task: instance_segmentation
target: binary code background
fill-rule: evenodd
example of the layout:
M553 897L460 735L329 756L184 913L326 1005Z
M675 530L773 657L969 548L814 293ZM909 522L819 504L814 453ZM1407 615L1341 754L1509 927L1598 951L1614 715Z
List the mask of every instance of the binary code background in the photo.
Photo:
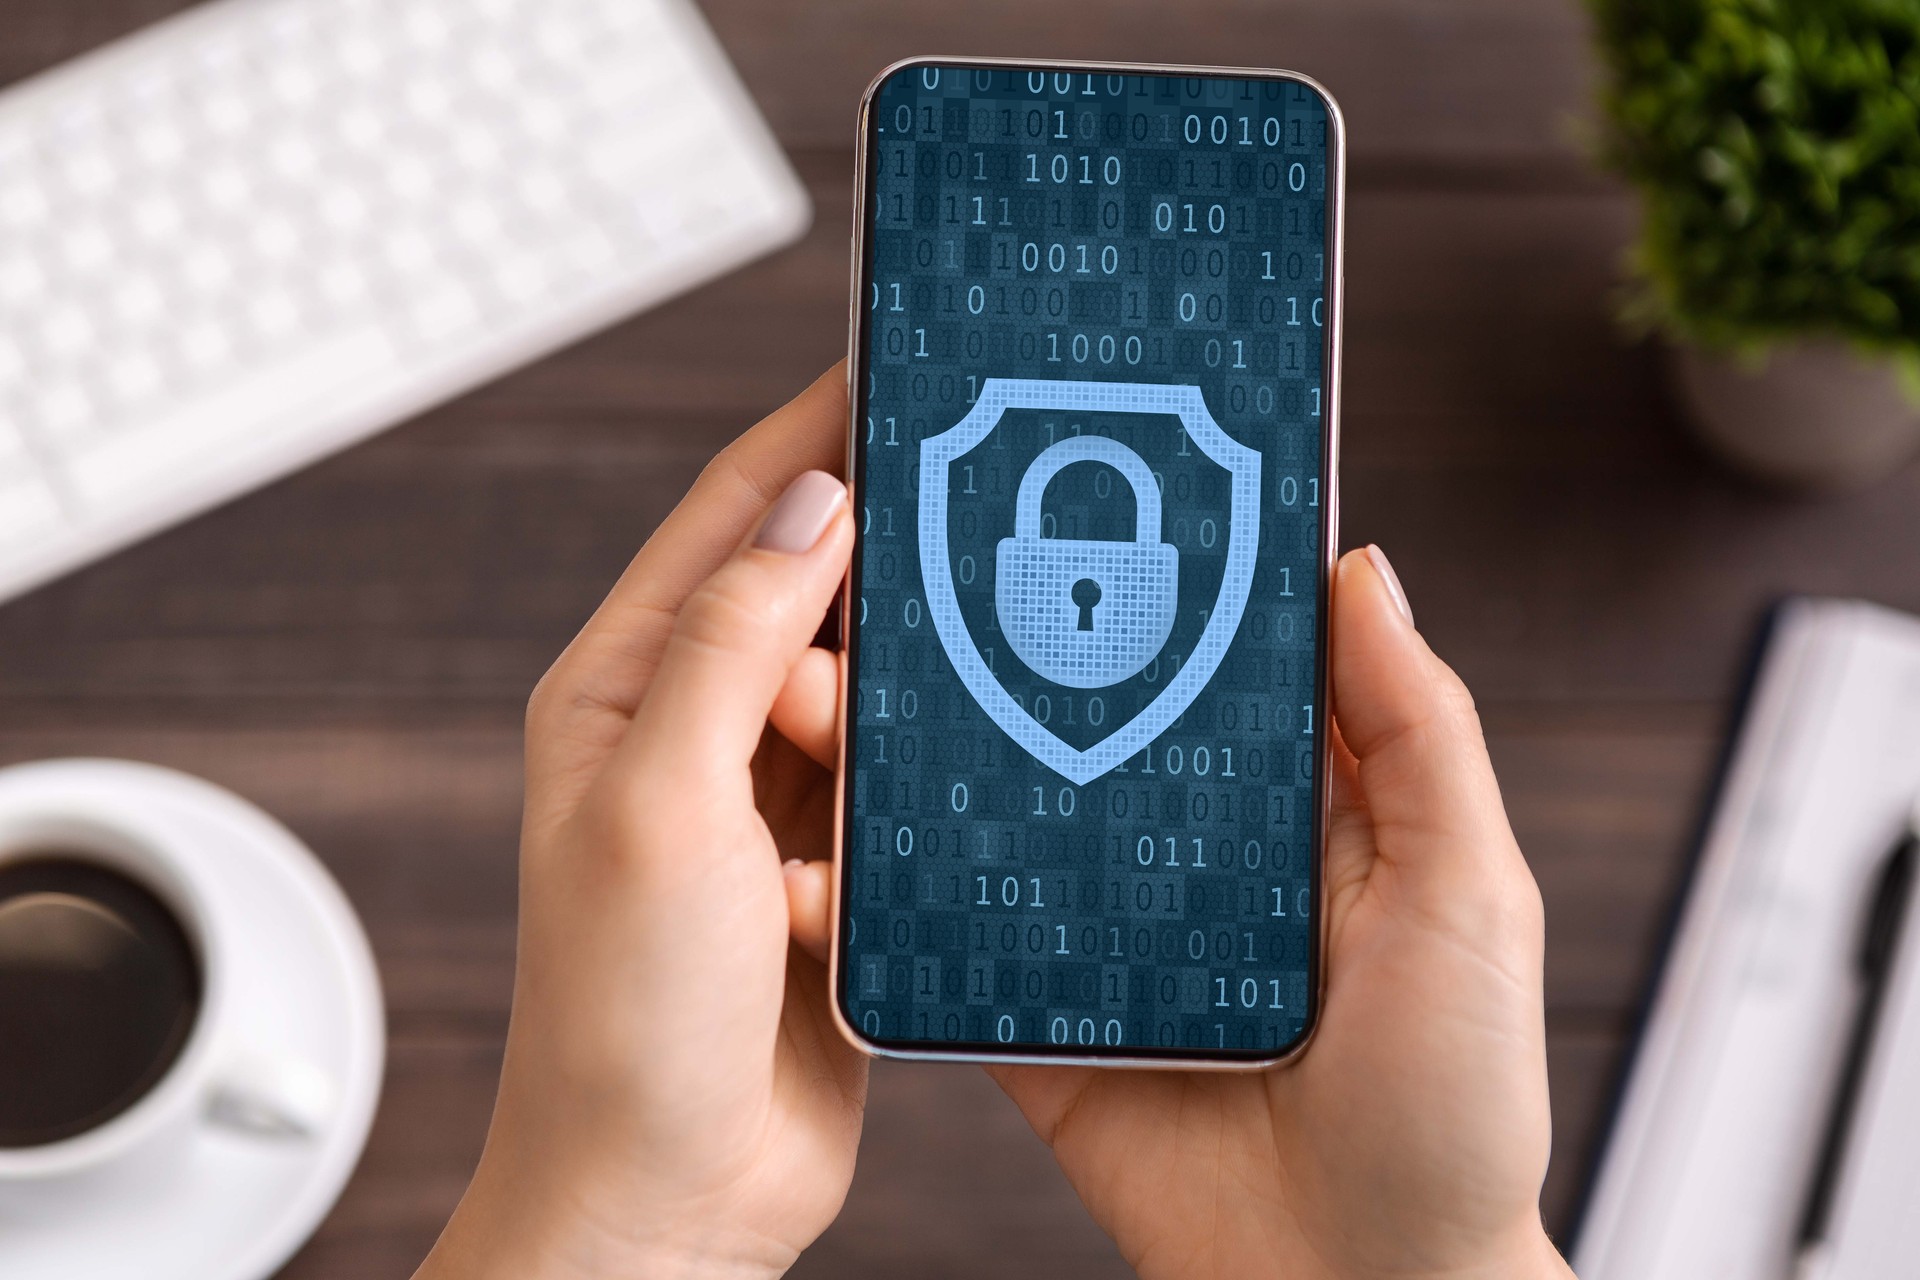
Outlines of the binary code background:
M840 995L849 1019L875 1041L998 1044L1086 1053L1197 1049L1271 1053L1296 1039L1309 1008L1319 578L1327 111L1313 91L1293 82L910 66L882 86L872 118L862 444L857 462L861 501ZM1251 597L1234 640L1209 684L1168 730L1118 768L1078 787L1036 760L992 722L960 681L930 620L919 566L920 442L962 420L988 377L1195 385L1226 434L1261 453L1259 550ZM945 553L972 643L1018 703L1074 748L1086 748L1151 703L1193 647L1220 591L1227 543L1228 477L1169 415L1014 409L949 471ZM1076 432L1111 436L1146 460L1164 495L1160 539L1178 551L1177 611L1165 648L1142 672L1107 688L1069 689L1040 678L1011 652L995 618L995 550L1014 533L1015 495L1028 466L1048 445ZM1087 461L1062 469L1043 495L1045 536L1123 541L1135 535L1135 493L1118 469Z

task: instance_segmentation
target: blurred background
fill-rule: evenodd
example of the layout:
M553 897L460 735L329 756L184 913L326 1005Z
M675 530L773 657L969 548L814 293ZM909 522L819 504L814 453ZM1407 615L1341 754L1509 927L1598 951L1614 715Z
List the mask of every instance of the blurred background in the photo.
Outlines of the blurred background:
M870 0L706 0L702 7L809 191L816 218L800 244L370 441L0 608L0 762L105 753L171 764L235 788L281 817L318 852L362 913L385 979L391 1040L386 1092L366 1158L335 1212L284 1274L292 1280L409 1273L439 1231L478 1157L500 1062L511 985L522 707L533 683L713 452L844 354L855 103L887 61L923 52L1274 65L1319 77L1344 106L1351 137L1342 542L1388 549L1430 641L1476 692L1516 829L1545 895L1549 924L1547 1010L1556 1143L1543 1206L1550 1227L1565 1230L1690 850L1762 612L1784 591L1855 595L1920 610L1920 475L1893 446L1818 500L1755 485L1694 440L1660 340L1634 340L1624 264L1643 221L1640 195L1607 165L1595 20L1573 0L978 0L939 6ZM880 1065L860 1168L846 1214L794 1274L1118 1278L1127 1272L1012 1108L976 1070ZM11 83L185 6L173 0L10 0L0 32L0 83Z

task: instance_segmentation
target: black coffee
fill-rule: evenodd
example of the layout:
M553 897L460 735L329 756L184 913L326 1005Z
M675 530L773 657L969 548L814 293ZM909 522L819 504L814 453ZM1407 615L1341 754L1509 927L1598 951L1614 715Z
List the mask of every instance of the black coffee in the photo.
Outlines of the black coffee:
M80 854L52 851L0 864L0 1148L38 1146L84 1133L132 1106L165 1075L186 1042L197 1014L201 993L200 965L192 941L170 908L140 882Z

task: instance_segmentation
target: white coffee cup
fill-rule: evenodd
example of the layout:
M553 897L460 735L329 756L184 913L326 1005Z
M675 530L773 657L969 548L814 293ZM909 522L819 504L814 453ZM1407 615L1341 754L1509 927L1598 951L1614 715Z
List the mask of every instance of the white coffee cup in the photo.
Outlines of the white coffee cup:
M147 887L172 911L194 946L199 964L200 997L193 1027L167 1071L136 1102L83 1133L41 1145L0 1147L0 1201L14 1201L44 1193L71 1194L75 1185L110 1179L133 1168L150 1177L155 1164L179 1157L210 1127L264 1141L309 1141L322 1131L335 1103L333 1083L312 1064L253 1052L235 1022L230 978L236 957L208 886L195 881L205 874L202 863L184 853L186 836L164 815L129 805L110 809L69 798L15 794L0 800L0 865L52 850L116 870Z

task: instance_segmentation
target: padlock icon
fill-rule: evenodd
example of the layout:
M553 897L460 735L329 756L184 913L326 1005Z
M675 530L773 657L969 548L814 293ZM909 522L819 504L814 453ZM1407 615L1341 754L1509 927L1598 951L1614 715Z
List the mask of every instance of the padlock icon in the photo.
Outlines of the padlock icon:
M1072 689L1106 688L1138 673L1156 657L1170 634L1177 602L1178 556L1176 548L1161 541L1161 490L1150 468L1135 451L1108 437L1081 435L1064 439L1039 454L1023 477L1016 496L1015 534L997 544L995 602L999 626L1015 654L1041 677ZM1133 490L1136 513L1133 542L1077 540L1042 537L1042 499L1048 483L1066 466L1091 460L1117 469Z

